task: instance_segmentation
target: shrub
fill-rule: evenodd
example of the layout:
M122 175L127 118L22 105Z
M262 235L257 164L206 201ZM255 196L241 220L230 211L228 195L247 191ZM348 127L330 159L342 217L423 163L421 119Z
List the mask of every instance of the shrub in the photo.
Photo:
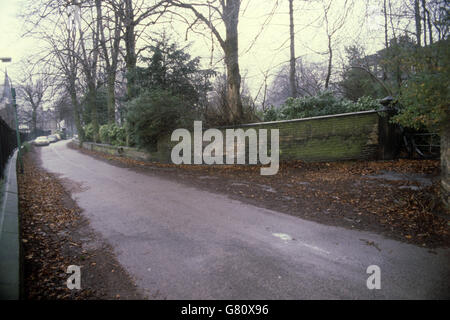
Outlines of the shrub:
M392 119L403 126L421 130L425 129L431 132L439 132L449 123L450 119L449 105L450 97L450 40L446 39L435 43L429 46L421 48L410 59L413 68L415 72L410 78L403 82L398 98L399 106L399 114Z
M93 138L94 134L94 130L93 125L89 123L84 127L85 135L85 141L93 142L91 141L95 140Z
M125 143L127 146L134 147L137 145L135 136L133 131L131 128L130 124L126 120L124 127L123 127L125 131L125 139L126 143Z
M126 144L126 129L115 124L109 126L109 134L110 142L114 145L121 146L125 146Z
M269 109L264 112L264 121L267 122L274 121L278 120L279 117L278 110L272 105Z
M325 92L316 96L299 98L295 99L289 98L282 107L280 111L280 115L283 120L312 117L333 114L346 113L348 105L352 103L347 100L335 97L331 92Z
M345 113L379 109L381 106L378 101L369 97L362 97L355 103L344 98L337 97L330 92L325 92L315 96L303 97L294 99L290 97L278 110L273 107L265 111L264 121L287 120L305 118L319 116L338 114Z
M118 125L114 124L108 124L100 127L99 133L101 142L105 144L109 144L119 146L125 146L126 144L126 132L125 128L119 127Z
M252 98L248 95L242 95L241 97L242 101L243 117L241 120L242 123L260 122L262 118L259 117L257 111L255 103Z
M407 127L413 128L419 130L425 129L431 132L438 132L445 127L450 120L449 106L450 96L450 40L436 42L436 43L420 50L412 60L415 74L405 81L402 85L398 99L400 109L398 115L393 118L393 121Z
M138 147L150 150L154 150L157 144L158 139L163 136L169 134L174 130L178 128L185 128L192 127L194 116L193 107L181 97L172 94L165 90L158 89L158 90L147 91L143 93L137 98L128 103L128 109L127 120L130 130L131 136L133 136Z
M413 128L417 130L425 129L431 132L435 132L440 130L440 126L449 120L449 106L450 92L449 87L450 83L448 74L440 73L424 73L416 75L408 80L407 86L402 87L399 99L401 106L399 114L393 117L393 121L403 126Z
M107 125L102 125L99 130L100 139L101 143L108 144L110 144L109 131L109 125L105 124Z
M348 112L355 112L373 110L380 110L382 107L378 99L375 99L369 96L366 96L359 98L358 101L351 106Z

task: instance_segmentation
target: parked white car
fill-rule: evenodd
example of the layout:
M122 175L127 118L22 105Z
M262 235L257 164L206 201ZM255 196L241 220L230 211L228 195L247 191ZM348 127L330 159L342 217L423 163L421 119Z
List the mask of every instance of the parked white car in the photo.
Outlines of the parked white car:
M49 135L47 138L51 144L52 143L57 142L59 140L57 136L55 135Z
M34 145L39 146L47 146L51 143L50 142L47 137L48 136L41 136L37 138L33 141L33 143Z

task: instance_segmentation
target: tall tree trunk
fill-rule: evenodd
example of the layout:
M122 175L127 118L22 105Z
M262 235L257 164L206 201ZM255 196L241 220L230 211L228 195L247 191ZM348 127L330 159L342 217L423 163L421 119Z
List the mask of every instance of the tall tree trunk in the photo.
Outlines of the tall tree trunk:
M73 88L69 88L72 107L75 123L75 125L77 130L80 143L80 146L85 140L85 134L81 121L80 109L79 106L76 91L74 86Z
M292 98L296 98L297 97L296 74L296 68L295 45L295 36L294 23L294 19L293 0L289 0L289 4L290 26L290 93Z
M424 46L427 46L427 27L426 10L426 0L422 0L421 3L422 1L423 21L423 32Z
M99 126L97 109L96 98L96 88L95 83L91 83L89 84L88 85L88 89L87 98L89 107L91 114L91 122L93 129L93 139L96 143L100 141L99 138Z
M388 0L389 10L389 19L391 27L391 31L393 36L394 41L397 41L397 39L394 25L392 11L392 5L391 0Z
M127 96L130 101L134 97L135 79L135 71L137 62L136 51L135 26L133 6L132 0L125 0L125 17L124 21L125 31L125 46L126 52L125 59L126 67L128 75L127 78Z
M430 13L428 9L427 9L425 4L425 0L424 1L424 16L426 13L428 26L429 38L429 43L432 45L434 41L433 40L433 36L432 23L430 17Z
M385 47L387 50L389 45L388 40L388 21L387 4L387 0L383 0L383 4L384 22L384 27L385 43Z
M194 24L198 21L202 22L208 27L219 42L221 47L224 52L224 58L226 66L227 80L227 89L226 96L228 111L228 120L232 123L239 123L243 118L243 108L240 90L241 84L241 77L239 67L238 26L241 0L235 0L219 1L220 6L213 6L210 0L207 4L210 8L212 12L219 13L225 27L226 34L226 38L224 39L210 18L206 17L195 8L206 4L190 4L183 1L176 1L174 0L172 4L179 7L188 9L195 13L196 19Z
M241 85L241 78L239 66L238 39L238 23L240 7L240 0L229 0L226 5L224 15L226 18L224 19L226 30L226 38L224 46L225 60L227 71L227 101L229 105L229 120L233 123L239 123L243 117L243 109L240 91Z
M421 46L421 35L422 31L421 24L421 20L420 7L419 0L414 0L414 10L415 20L416 34L417 42L418 46Z
M100 21L99 26L99 30L100 44L103 50L104 60L106 66L107 80L107 99L108 121L109 125L115 123L115 83L117 71L118 57L120 46L120 40L122 21L119 11L120 9L116 7L114 21L114 29L113 40L111 41L112 45L110 49L107 48L107 41L105 36L103 20L102 7L101 1L96 1L97 11L97 17Z
M99 142L99 127L97 109L96 101L97 93L97 71L99 54L101 42L100 41L100 31L102 23L100 17L97 16L96 25L92 38L92 49L91 54L88 54L85 45L84 33L79 26L80 40L80 46L82 54L82 61L81 61L86 79L87 87L87 104L91 113L91 123L93 127L93 138L94 142ZM96 0L97 10L100 6L101 0Z
M37 124L37 107L33 105L32 108L32 120L31 118L32 134L35 139L36 138Z
M108 118L108 123L110 124L114 124L115 122L116 103L115 94L115 72L114 74L110 74L108 75L107 86L107 90L108 90L107 94L107 98Z
M384 24L385 42L385 53L387 53L389 47L388 32L388 21L387 4L386 0L383 1L384 20ZM387 78L387 74L385 66L383 64L383 81L386 81Z
M240 91L241 77L239 69L238 55L238 51L236 46L236 42L229 39L227 39L226 43L225 57L227 72L227 101L229 109L229 120L233 123L238 123L242 119L243 115L243 109Z
M325 89L327 89L329 88L330 78L331 78L332 66L333 55L332 42L331 36L328 36L328 47L329 53L328 66L326 79L325 84Z

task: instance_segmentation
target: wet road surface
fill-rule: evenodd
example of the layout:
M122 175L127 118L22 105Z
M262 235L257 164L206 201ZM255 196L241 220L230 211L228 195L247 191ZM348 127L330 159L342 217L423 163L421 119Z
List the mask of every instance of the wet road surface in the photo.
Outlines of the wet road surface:
M139 173L100 161L67 147L68 141L61 141L41 149L42 166L50 172L59 174L61 178L70 180L74 187L71 194L91 222L92 227L112 245L119 261L135 280L139 288L151 298L162 299L382 299L449 298L450 249L437 249L433 254L427 249L388 239L376 234L323 225L232 200L226 196L199 190L155 175ZM372 264L381 268L381 290L368 290L366 283L369 276L366 271Z

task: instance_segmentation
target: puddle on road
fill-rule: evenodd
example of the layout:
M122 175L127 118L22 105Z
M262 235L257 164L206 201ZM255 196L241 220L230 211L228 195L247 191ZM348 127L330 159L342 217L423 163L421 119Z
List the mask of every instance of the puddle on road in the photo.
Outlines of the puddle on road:
M396 181L407 181L416 185L408 185L400 186L399 189L410 189L414 191L417 191L425 187L430 187L433 183L433 179L429 175L417 174L412 174L400 173L388 171L381 171L381 174L376 175L372 175L366 176L366 178L379 180Z
M264 190L264 191L273 193L277 193L277 191L270 186L266 185L263 185L259 184L258 186Z
M249 185L245 183L234 182L230 184L232 185L230 186L243 186L247 187Z
M198 179L203 180L216 180L219 178L215 176L199 176Z
M381 174L375 175L370 175L366 176L367 178L376 179L382 179L390 181L409 181L416 182L422 185L427 186L431 186L432 184L432 179L430 176L419 174L411 174L401 173L386 171L381 171Z

